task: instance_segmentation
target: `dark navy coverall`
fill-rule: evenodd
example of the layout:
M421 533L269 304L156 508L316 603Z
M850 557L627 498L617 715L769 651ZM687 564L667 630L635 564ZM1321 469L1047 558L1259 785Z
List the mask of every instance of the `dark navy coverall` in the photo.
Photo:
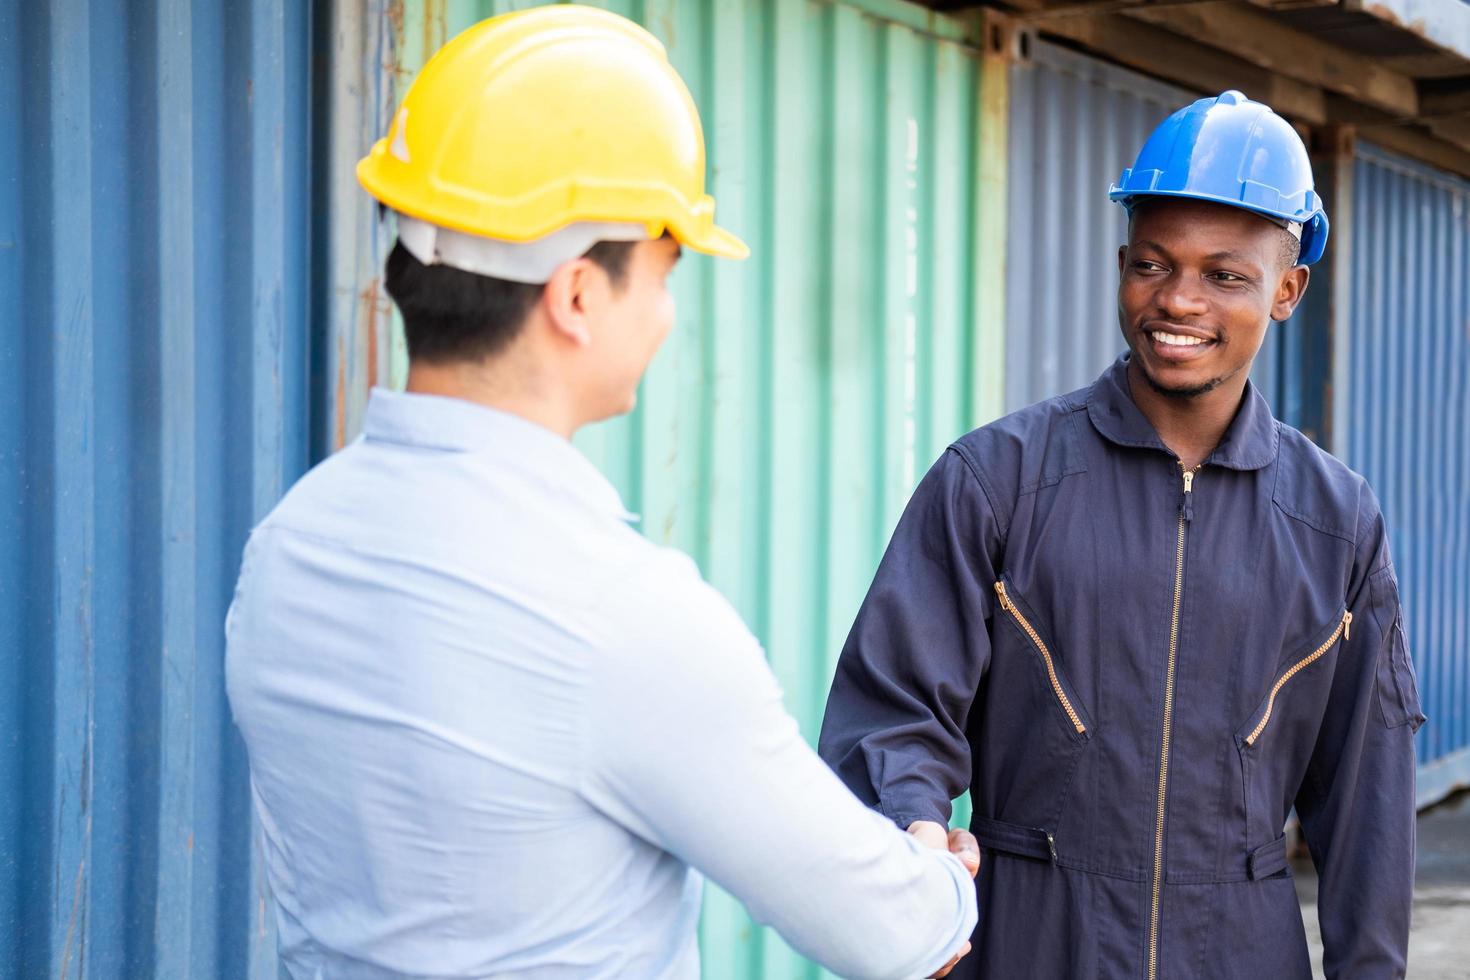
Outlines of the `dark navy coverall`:
M1129 397L1125 355L1091 387L1024 410L958 439L926 475L905 511L842 653L824 719L819 750L855 793L903 827L918 819L948 823L950 800L969 788L975 810L971 828L984 848L974 949L952 976L999 978L1310 978L1303 924L1285 854L1284 824L1294 804L1320 874L1319 912L1327 976L1362 980L1404 976L1414 861L1414 733L1422 722L1382 515L1366 481L1272 415L1252 385L1219 447L1189 475Z

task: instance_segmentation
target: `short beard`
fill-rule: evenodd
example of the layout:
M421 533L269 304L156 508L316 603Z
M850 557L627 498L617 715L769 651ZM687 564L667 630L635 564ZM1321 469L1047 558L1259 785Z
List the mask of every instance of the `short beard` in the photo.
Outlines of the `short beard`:
M1199 385L1179 388L1173 388L1162 385L1146 370L1142 371L1149 386L1157 393L1168 398L1184 401L1200 397L1214 390L1222 384L1226 379L1222 377L1212 379Z

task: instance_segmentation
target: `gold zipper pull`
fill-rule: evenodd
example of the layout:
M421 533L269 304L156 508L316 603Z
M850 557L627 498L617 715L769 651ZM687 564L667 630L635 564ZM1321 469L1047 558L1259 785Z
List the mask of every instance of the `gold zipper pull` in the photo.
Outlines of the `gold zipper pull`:
M1011 606L1004 583L1001 581L997 581L994 586L994 590L998 598L1002 610L1006 612L1011 612Z
M1345 612L1344 619L1343 639L1346 643L1350 638L1350 628L1353 620L1353 616L1351 612Z
M1183 494L1180 505L1180 515L1183 522L1192 522L1193 515L1192 498L1192 489L1196 470L1183 470Z

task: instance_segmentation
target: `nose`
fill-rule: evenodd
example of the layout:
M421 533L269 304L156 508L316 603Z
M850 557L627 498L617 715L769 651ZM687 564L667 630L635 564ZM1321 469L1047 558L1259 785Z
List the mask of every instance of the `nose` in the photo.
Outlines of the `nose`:
M1160 284L1154 298L1156 305L1166 318L1178 322L1194 317L1202 316L1209 311L1200 283L1193 277L1176 273Z

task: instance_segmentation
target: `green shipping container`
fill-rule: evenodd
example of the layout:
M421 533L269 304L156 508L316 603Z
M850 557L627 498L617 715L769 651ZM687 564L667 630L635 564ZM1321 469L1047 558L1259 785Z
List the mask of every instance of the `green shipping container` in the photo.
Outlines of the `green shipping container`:
M917 481L952 439L1001 412L1006 68L981 50L981 21L942 16L897 0L648 0L607 5L645 24L663 41L701 109L709 151L709 182L721 223L749 241L753 256L741 264L688 254L674 277L679 323L643 384L636 412L580 433L577 443L616 483L650 539L689 552L761 639L805 737L815 742L836 657L898 516ZM376 280L387 243L348 169L384 125L426 54L478 19L532 4L412 2L332 13L332 205L327 228L334 296L321 369L333 382L318 433L319 452L353 436L370 383L400 384L407 365ZM707 892L701 938L706 977L807 977L821 974L713 885Z

